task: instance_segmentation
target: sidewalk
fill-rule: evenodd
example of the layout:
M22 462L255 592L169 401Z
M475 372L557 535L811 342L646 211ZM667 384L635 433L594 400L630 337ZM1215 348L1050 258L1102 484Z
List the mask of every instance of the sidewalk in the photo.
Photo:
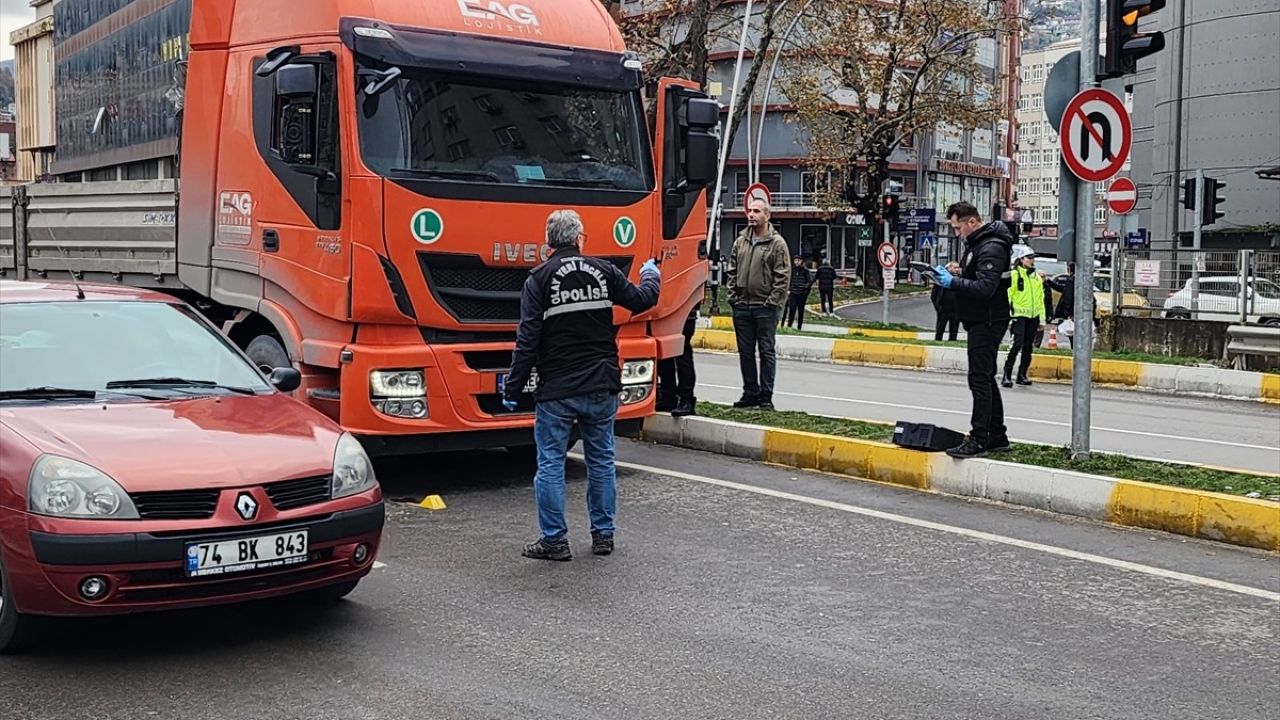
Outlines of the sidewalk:
M955 460L941 453L927 453L880 442L697 417L677 418L662 413L648 418L642 436L651 442L797 468L813 470L962 497L970 497L1134 527L1150 529L1280 552L1280 503L1222 494L989 459Z
M1111 360L1094 359L1092 377L1095 383L1120 386L1140 390L1228 399L1252 400L1280 404L1280 374ZM966 373L968 368L967 352L963 347L935 346L896 343L891 340L915 339L915 334L883 330L857 330L861 334L874 339L829 338L777 335L777 353L780 358L802 361L875 365L954 373ZM1070 382L1072 378L1073 356L1034 354L1029 374L1033 379L1052 382ZM696 332L693 343L695 348L707 351L737 352L736 337L730 330L701 329ZM729 319L712 318L713 324L718 321L732 324Z

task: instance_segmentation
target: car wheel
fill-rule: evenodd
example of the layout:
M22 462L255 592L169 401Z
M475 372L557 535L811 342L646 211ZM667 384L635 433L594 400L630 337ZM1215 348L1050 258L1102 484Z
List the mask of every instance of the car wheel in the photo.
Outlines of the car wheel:
M1280 318L1276 317L1268 317L1261 320L1261 324L1265 326L1276 327L1280 326Z
M1190 320L1191 318L1190 314L1184 311L1168 311L1165 315L1167 319L1176 320Z
M245 352L258 368L268 375L276 368L291 367L292 365L287 352L280 340L270 335L260 335L252 340L246 348Z
M297 597L304 602L316 605L327 605L336 603L340 601L356 589L360 581L354 580L305 592Z
M0 655L16 653L29 646L33 636L32 627L36 619L18 613L15 605L12 601L8 578L2 559L0 561Z

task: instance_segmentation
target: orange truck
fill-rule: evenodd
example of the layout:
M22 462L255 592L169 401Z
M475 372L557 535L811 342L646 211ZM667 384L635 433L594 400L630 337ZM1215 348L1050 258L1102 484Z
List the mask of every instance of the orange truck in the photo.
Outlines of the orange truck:
M715 181L719 105L685 81L647 80L598 0L172 0L190 32L155 39L175 75L175 179L38 183L1 190L0 272L25 278L61 277L153 287L185 298L216 322L262 368L293 365L303 372L299 394L381 454L532 444L532 395L509 413L501 404L500 388L513 351L521 288L529 271L546 257L545 221L558 208L573 207L584 217L587 253L607 258L634 279L649 257L661 258L664 283L658 307L637 316L617 309L623 378L618 434L632 434L655 409L656 361L683 350L682 324L702 296L706 273L707 186ZM94 109L77 92L93 92L93 56L64 58L83 77L59 76L59 112L89 114L59 127L59 159L93 141L79 131L111 135L111 109ZM63 52L89 54L72 36L54 47L59 69ZM121 25L131 3L103 21L101 34Z

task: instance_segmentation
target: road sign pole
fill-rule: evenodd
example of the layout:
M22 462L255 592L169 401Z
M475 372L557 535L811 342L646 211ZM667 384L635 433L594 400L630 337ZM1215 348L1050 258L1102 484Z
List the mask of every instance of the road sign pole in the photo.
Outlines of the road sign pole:
M1091 398L1094 301L1093 295L1095 204L1093 183L1082 180L1077 184L1076 219L1076 270L1074 316L1077 320L1073 350L1072 455L1073 459L1087 459L1090 453ZM1100 15L1099 0L1082 0L1081 26L1083 31L1079 78L1079 89L1083 91L1093 87L1097 73L1100 32ZM1061 135L1065 136L1070 129L1064 125Z
M1196 174L1195 197L1195 208L1193 222L1193 255L1192 272L1191 311L1192 319L1196 319L1198 315L1199 275L1199 268L1202 257L1201 250L1203 221L1205 197L1205 177L1202 169L1197 169Z
M889 298L890 294L888 282L883 282L882 313L882 324L887 327L890 322L890 305ZM884 243L890 243L890 225L887 219L883 221L884 233Z

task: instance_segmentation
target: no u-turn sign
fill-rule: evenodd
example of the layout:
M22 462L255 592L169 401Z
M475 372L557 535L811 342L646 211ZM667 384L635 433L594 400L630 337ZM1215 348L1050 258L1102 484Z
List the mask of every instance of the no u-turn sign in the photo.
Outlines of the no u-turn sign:
M1106 181L1119 173L1128 159L1131 147L1132 133L1131 119L1120 98L1105 89L1093 88L1081 92L1072 99L1065 110L1060 128L1061 151L1064 161L1073 174L1085 182L1097 183Z

